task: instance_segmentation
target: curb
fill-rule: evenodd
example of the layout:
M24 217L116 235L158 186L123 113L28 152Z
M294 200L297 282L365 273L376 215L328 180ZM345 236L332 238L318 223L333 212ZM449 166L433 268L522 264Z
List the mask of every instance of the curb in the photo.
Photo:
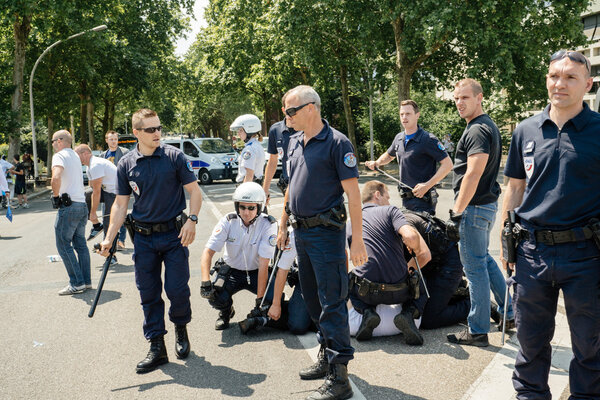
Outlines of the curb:
M36 192L32 193L27 195L28 199L33 199L39 197L48 193L52 190L48 188L46 188Z

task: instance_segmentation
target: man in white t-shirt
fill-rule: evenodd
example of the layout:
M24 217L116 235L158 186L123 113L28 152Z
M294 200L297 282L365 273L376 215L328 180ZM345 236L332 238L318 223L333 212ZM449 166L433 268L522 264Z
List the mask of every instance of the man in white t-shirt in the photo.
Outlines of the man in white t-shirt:
M3 159L0 159L0 196L4 191L6 198L5 200L7 205L10 204L10 192L7 180L6 179L6 173L14 168L13 164ZM7 208L3 202L3 208Z
M117 168L110 160L94 156L89 146L85 144L80 144L74 150L81 160L81 164L88 166L87 173L89 185L92 189L89 213L89 220L95 225L88 239L89 240L96 236L95 232L100 232L95 228L102 225L105 238L110 221L110 214L112 206L116 197L117 173ZM102 224L100 224L97 214L98 204L103 201ZM115 264L117 261L115 255L110 263Z
M57 249L65 265L69 278L69 285L60 291L58 295L70 295L82 293L87 289L91 288L90 257L85 238L85 227L88 217L87 207L85 203L84 189L81 162L78 156L71 148L72 138L69 132L65 130L61 130L54 133L52 141L52 145L55 153L52 158L52 178L51 182L52 192L52 203L54 208L58 209L55 225L55 233Z

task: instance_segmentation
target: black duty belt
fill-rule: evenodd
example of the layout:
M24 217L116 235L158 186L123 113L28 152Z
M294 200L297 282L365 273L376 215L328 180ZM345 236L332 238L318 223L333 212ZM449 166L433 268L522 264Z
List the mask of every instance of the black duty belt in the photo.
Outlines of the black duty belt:
M187 218L186 214L182 213L177 217L171 220L170 221L152 224L140 222L134 220L132 224L134 231L141 234L147 236L156 233L168 232L175 229L181 229Z
M369 293L376 292L387 292L396 291L407 290L409 286L406 282L397 283L393 284L372 282L365 278L358 276L351 272L351 276L350 280L351 284L359 286L361 292L368 290Z
M347 217L345 207L346 206L343 205L333 208L326 212L310 217L299 217L292 214L290 216L290 223L294 229L303 228L307 229L319 226L331 226L341 230L344 228ZM290 208L286 208L287 213Z
M537 242L549 245L561 244L565 243L574 242L591 239L593 236L593 232L591 228L587 226L581 228L561 231L541 230L535 230L535 238Z

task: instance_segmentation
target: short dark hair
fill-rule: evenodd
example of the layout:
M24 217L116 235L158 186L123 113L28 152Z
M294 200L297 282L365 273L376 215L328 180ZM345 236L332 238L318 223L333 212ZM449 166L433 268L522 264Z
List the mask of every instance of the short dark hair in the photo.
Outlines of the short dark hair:
M13 155L14 159L16 159L18 162L20 159L20 155L16 153Z
M410 99L405 100L401 101L400 105L403 106L407 106L409 105L413 107L415 114L418 113L419 113L419 107L416 102Z

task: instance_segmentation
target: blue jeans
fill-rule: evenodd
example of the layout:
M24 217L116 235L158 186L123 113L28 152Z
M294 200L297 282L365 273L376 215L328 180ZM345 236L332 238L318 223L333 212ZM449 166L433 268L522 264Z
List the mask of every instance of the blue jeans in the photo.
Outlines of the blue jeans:
M341 230L320 226L307 229L303 228L294 229L299 273L300 283L307 309L311 318L319 328L320 333L319 340L320 344L326 346L329 364L346 363L353 358L354 349L351 345L346 302L348 291L348 279L346 269L345 240L345 229Z
M103 209L103 217L102 221L103 225L104 236L105 238L109 226L110 220L110 215L112 206L116 198L116 194L111 193L103 191L102 193L104 202ZM124 225L121 225L119 232L119 241L124 243L126 236L126 229Z
M291 333L296 334L304 334L310 329L312 321L309 314L301 291L300 284L297 284L294 288L292 295L289 300L288 305L288 317L287 326Z
M69 277L70 285L78 287L91 284L90 257L89 251L85 239L85 228L88 218L87 205L83 202L73 202L71 206L59 208L55 222L55 235L57 250L63 261Z
M490 288L499 307L499 312L503 314L506 284L505 279L496 262L489 253L490 233L494 223L497 211L497 202L484 205L470 205L464 211L460 226L460 255L469 284L471 307L467 320L471 334L487 334L490 329ZM509 300L507 315L507 319L513 319L513 310Z

